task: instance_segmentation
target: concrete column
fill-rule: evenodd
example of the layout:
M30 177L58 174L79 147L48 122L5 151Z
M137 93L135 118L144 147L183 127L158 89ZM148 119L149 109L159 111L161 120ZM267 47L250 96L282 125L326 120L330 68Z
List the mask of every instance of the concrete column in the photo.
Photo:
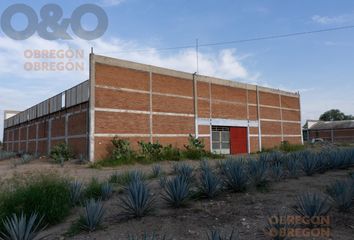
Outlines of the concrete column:
M26 152L28 152L29 137L29 125L27 125L26 130Z
M193 89L194 105L194 110L195 126L195 138L198 138L199 134L198 123L198 103L197 86L197 81L196 77L197 73L194 73L193 76Z
M92 51L90 55L89 72L90 95L89 98L89 150L88 148L89 154L89 161L94 162L95 158L95 140L94 136L95 132L95 85L95 60L93 52Z
M36 122L36 141L35 139L36 143L35 154L38 155L38 145L39 131L39 124L40 123Z
M210 131L210 151L212 151L212 100L211 85L211 81L210 79L208 83L209 91L209 119L210 125L209 123Z
M281 140L283 143L284 139L284 134L283 125L283 121L282 106L282 100L280 92L279 94L279 102L280 110L280 114L281 122L280 120L281 126Z
M247 116L247 123L248 121L247 126L247 151L249 155L251 152L251 148L250 143L251 145L250 138L250 127L249 110L249 99L248 84L246 86L246 100Z
M18 130L18 152L22 151L21 150L21 127L19 127Z
M259 151L262 151L262 139L261 126L260 107L260 98L259 89L257 85L256 87L257 99L257 110L258 126L258 137Z
M48 130L47 145L47 153L49 156L51 149L51 137L52 123L52 119L48 119Z
M149 112L150 110L149 119L149 127L150 141L152 144L153 140L153 117L152 113L153 109L153 105L152 96L153 98L152 91L153 93L152 84L152 72L150 72L149 75Z
M65 114L65 143L68 144L68 123L70 114L66 113L68 114Z
M301 139L301 143L304 144L303 135L302 127L302 123L301 119L302 121L301 106L300 94L298 91L298 98L299 106L300 122L300 127ZM308 133L308 137L309 139L309 135Z

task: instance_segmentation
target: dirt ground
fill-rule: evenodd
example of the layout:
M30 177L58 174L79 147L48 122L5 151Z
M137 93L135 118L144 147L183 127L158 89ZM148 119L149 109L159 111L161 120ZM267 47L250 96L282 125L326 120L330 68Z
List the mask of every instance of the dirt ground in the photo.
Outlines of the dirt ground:
M50 228L45 231L46 239L105 239L109 240L118 239L127 239L128 234L155 233L160 236L165 234L170 239L206 239L206 233L211 229L219 229L226 233L230 233L234 229L240 232L240 240L267 239L263 234L263 228L268 216L276 214L278 210L289 208L294 204L296 195L309 191L323 192L326 185L340 179L348 178L348 173L354 171L353 169L330 171L324 174L317 174L311 177L301 177L297 179L287 179L280 182L271 182L269 190L265 192L260 192L255 189L251 189L245 193L222 193L214 200L191 200L186 207L179 209L173 209L167 206L160 198L161 190L157 180L150 180L149 184L153 194L157 196L157 200L155 204L155 211L140 220L124 218L121 214L120 201L121 193L115 192L112 198L105 202L106 212L102 229L92 233L84 233L71 237L62 236L78 218L81 210L80 208L73 209L70 217L63 223ZM64 167L51 163L46 159L40 159L27 164L14 167L13 160L0 161L0 176L2 180L17 174L25 175L37 171L44 172L53 171L68 177L85 181L93 177L103 180L108 178L114 172L119 172L134 169L139 169L145 172L151 172L151 165L140 165L128 166L106 169L92 169L85 165L66 163ZM354 216L353 211L346 213L339 213L334 209L330 212L331 220L331 232L333 240L354 240ZM172 162L162 162L161 165L165 172L171 171ZM197 161L188 161L190 165L199 166ZM291 238L295 239L312 239L310 238ZM327 238L315 238L319 239L329 239Z

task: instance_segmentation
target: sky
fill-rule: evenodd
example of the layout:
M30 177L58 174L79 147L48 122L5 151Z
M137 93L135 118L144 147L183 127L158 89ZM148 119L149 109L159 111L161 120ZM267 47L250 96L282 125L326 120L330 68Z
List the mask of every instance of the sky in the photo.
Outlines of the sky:
M76 37L69 28L69 32L74 38L70 40L45 40L35 34L26 40L12 40L0 30L0 129L3 129L3 110L24 110L81 82L88 79L88 57L91 47L98 54L160 66L193 73L197 71L195 48L178 49L161 51L161 48L195 45L197 39L200 44L238 40L274 35L316 30L343 26L354 25L354 1L350 0L257 0L221 0L217 1L199 0L145 0L47 1L18 1L0 0L0 14L13 3L24 3L29 5L39 14L41 8L46 4L55 2L61 7L65 18L69 18L74 9L85 3L93 3L102 7L108 15L108 28L104 35L98 39L89 41ZM354 114L354 40L354 29L344 30L277 39L204 47L199 48L198 74L207 75L301 93L302 119L303 123L308 119L318 119L320 114L329 109L337 108L348 114ZM31 71L25 69L24 64L29 61L36 62L34 58L25 58L25 51L52 49L56 50L83 49L84 59L73 59L83 63L84 68L77 71ZM97 20L91 13L82 18L81 23L85 29L95 29ZM28 25L24 15L18 14L12 18L12 25L19 30L23 29ZM4 133L0 130L0 140ZM73 60L63 59L68 62Z

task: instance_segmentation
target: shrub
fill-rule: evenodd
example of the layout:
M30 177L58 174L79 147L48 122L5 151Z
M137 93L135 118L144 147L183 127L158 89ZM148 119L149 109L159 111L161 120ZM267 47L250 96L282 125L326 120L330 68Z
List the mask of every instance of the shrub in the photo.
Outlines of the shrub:
M91 200L86 200L84 206L84 214L80 216L79 222L81 227L83 230L91 232L96 230L100 225L103 219L103 218L105 211L104 207L101 201L99 200L89 199Z
M70 199L72 206L74 206L78 204L81 201L83 193L83 184L80 182L76 180L76 181L70 183Z
M111 175L108 182L122 185L127 185L131 182L137 179L141 181L145 181L146 177L141 171L135 170L131 170L133 171L128 171L121 174L117 172Z
M236 235L234 230L229 234L231 235L223 235L220 230L211 230L210 233L207 233L207 239L210 240L237 240L239 239L239 235L237 232Z
M142 141L140 142L139 140L138 144L140 147L141 153L144 161L145 160L150 162L153 161L158 161L162 159L162 145L157 142L156 143L152 143L150 142L146 143Z
M116 135L111 141L113 148L111 156L111 158L107 160L101 161L102 166L111 166L123 164L128 164L133 162L135 156L130 146L130 144L127 140L119 139Z
M354 192L354 186L352 181L336 181L336 182L328 186L327 185L326 191L330 196L334 206L341 212L343 212L347 211L353 206Z
M268 181L267 178L267 165L265 161L259 160L255 160L251 159L248 163L248 172L250 180L254 183L256 187L261 187L266 185Z
M4 151L0 150L0 160L3 160L12 158L16 157L16 153L12 152Z
M74 156L73 152L70 146L67 144L63 142L53 147L50 153L50 157L56 162L60 164L61 160L67 161L73 158Z
M178 208L184 205L190 196L190 184L188 180L183 176L178 175L173 178L169 180L167 180L166 184L165 182L164 193L162 197L168 204L176 208Z
M202 139L201 141L200 139L193 137L190 133L188 141L188 145L184 145L185 148L184 155L187 159L201 159L205 154L204 146L205 148L205 146Z
M40 216L44 216L44 223L54 224L59 222L69 215L71 207L70 194L70 190L69 185L65 179L52 174L41 175L35 175L27 177L23 182L17 183L13 186L10 186L9 189L3 189L0 194L0 219L11 216L13 213L17 215L23 212L25 215L29 215L34 212L37 212ZM15 179L11 182L15 182L19 179Z
M113 189L112 185L108 182L105 182L101 184L101 196L103 201L105 201L109 199L112 195L113 193Z
M29 154L23 154L21 157L21 164L26 164L30 162L34 159L34 156Z
M326 216L329 212L331 208L329 203L327 199L316 193L306 193L296 197L296 203L294 207L292 209L294 213L300 216L305 217L310 219L314 217L321 217Z
M108 181L111 183L118 184L122 183L121 182L121 174L119 172L115 172L111 175L110 176Z
M242 192L246 190L248 179L247 173L242 162L233 160L227 160L223 162L222 162L220 166L221 170L221 174L223 175L224 179L224 185L235 192Z
M220 178L214 173L213 172L211 168L209 167L204 166L203 168L202 166L202 171L200 177L200 188L199 186L200 191L202 194L203 195L210 199L215 197L220 191L222 186L222 182Z
M152 209L154 200L146 183L143 182L138 179L134 179L125 189L126 190L128 195L125 197L121 198L122 203L123 213L129 216L137 218L140 218L144 216L149 213Z
M13 214L12 217L6 217L3 223L5 229L6 230L0 234L2 235L0 239L19 240L32 240L39 239L38 236L44 229L44 228L45 227L41 228L40 227L42 223L43 217L39 217L37 213L32 213L28 219L27 218L24 214L25 213L21 213L20 216Z
M102 198L102 193L101 189L102 185L97 178L93 177L87 185L85 189L85 198L90 199L92 198L97 200Z
M150 175L154 178L155 178L159 177L162 173L162 170L161 165L155 164L152 166L152 175Z
M177 148L173 147L170 143L169 145L163 147L162 152L162 158L165 160L177 161L181 160L181 151Z
M295 152L300 151L305 149L305 146L302 144L291 144L287 141L283 141L280 146L279 148L281 151L288 152Z

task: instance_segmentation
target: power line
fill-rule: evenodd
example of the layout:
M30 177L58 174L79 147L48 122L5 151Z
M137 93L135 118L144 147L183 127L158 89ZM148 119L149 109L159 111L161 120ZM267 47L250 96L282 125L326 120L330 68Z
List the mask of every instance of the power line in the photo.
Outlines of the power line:
M354 25L348 25L346 26L336 27L317 30L298 32L291 33L285 34L272 35L259 37L244 39L235 40L218 42L202 44L198 44L198 47L209 47L214 46L227 45L241 43L254 42L259 41L276 39L287 38L304 35L316 34L319 33L336 31L349 29L353 29ZM166 51L175 50L186 49L195 48L195 45L183 45L181 46L170 47L162 48L157 48L141 49L129 50L117 52L115 53L143 52L160 51Z
M298 32L286 34L274 35L267 36L254 38L239 40L212 43L204 44L200 44L199 46L203 47L208 46L212 46L223 45L239 43L249 42L265 40L277 39L290 37L304 35L320 33L326 32L335 31L354 28L354 25L348 25L350 26L346 26L331 28L323 29L310 31Z

